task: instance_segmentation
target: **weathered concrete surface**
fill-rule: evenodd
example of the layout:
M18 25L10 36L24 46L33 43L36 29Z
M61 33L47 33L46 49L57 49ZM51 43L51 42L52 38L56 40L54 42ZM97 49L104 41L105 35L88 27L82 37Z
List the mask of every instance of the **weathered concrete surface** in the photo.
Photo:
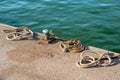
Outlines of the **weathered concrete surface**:
M79 60L79 53L71 53L66 54L63 52L61 50L59 46L60 42L53 44L46 45L40 44L38 44L38 40L28 40L14 41L10 41L6 40L5 36L8 34L3 32L4 29L11 29L11 27L9 27L6 25L0 24L0 80L120 80L120 71L119 73L120 68L119 59L115 59L113 60L117 63L115 65L107 67L103 67L87 68L80 68L76 67L75 63ZM94 50L101 53L102 52L106 52L105 50L101 50L97 48L90 47L90 49Z

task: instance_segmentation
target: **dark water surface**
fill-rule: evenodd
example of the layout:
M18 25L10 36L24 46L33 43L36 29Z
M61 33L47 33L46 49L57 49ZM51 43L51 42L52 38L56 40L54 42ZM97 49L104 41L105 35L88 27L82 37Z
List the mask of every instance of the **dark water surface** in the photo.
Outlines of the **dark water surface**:
M62 38L69 39L77 39L81 40L81 42L87 45L89 45L106 49L117 52L120 52L120 0L0 0L0 23L2 23L18 27L23 26L27 26L33 30L38 32L42 32L40 31L45 28L53 29L54 33L58 36Z

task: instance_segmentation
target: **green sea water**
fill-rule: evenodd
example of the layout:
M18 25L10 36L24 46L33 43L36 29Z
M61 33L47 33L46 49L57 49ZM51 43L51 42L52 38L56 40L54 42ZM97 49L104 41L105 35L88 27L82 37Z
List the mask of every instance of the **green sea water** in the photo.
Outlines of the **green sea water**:
M51 29L53 29L54 34L62 38L69 39L76 39L80 40L83 44L89 45L105 49L117 52L120 52L120 0L0 0L0 23L6 24L18 27L24 26L28 26L30 28L34 31L41 32L41 30L46 28Z

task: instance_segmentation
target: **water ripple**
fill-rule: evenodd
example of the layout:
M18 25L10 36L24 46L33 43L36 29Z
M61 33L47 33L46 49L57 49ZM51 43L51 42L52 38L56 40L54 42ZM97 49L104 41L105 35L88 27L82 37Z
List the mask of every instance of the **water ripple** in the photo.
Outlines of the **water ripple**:
M31 28L33 28L31 29L38 32L42 32L40 31L45 28L53 29L55 34L60 37L68 39L72 39L73 38L81 40L81 42L87 45L90 45L106 49L114 51L119 52L120 46L120 42L119 44L120 38L119 39L120 31L120 1L118 0L109 0L111 1L103 0L34 0L36 1L30 0L25 0L21 1L17 0L4 0L0 2L0 23L4 23L10 25L16 26L18 27L23 26L27 26Z

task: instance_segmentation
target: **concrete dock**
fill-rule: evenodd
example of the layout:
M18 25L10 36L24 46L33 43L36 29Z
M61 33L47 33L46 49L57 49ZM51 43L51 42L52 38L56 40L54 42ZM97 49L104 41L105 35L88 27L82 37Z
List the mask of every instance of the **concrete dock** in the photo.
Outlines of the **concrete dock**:
M52 44L38 44L38 41L40 40L27 40L13 41L9 41L6 39L6 35L9 33L4 33L3 30L8 29L12 29L12 27L7 25L1 24L0 25L0 80L120 80L120 71L119 73L120 67L120 59L117 58L113 60L115 63L114 65L106 67L101 67L85 68L81 68L77 67L75 63L79 60L79 54L81 53L67 53L67 54L62 51L59 45L60 45L60 42L59 42ZM101 49L93 47L89 47L90 49L101 53L106 52L106 50Z

